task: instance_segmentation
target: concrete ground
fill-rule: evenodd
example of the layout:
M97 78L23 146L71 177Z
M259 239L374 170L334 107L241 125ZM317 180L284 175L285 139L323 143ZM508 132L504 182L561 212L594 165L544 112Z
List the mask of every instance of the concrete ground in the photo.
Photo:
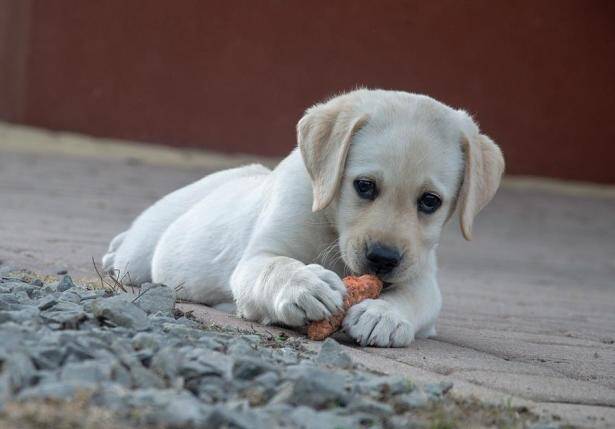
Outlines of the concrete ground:
M499 402L512 398L515 402L528 404L533 410L550 415L555 414L582 426L615 426L615 188L559 184L548 181L508 179L494 200L477 219L473 242L464 242L455 223L447 227L440 248L440 284L445 298L436 338L417 341L407 349L352 348L355 359L383 372L402 373L421 380L449 379L455 382L454 392ZM49 274L65 269L76 278L94 278L92 257L98 262L110 239L128 226L131 220L157 198L214 170L247 161L243 159L106 142L79 136L47 133L0 123L0 262ZM249 323L201 306L188 306L206 320L249 328Z

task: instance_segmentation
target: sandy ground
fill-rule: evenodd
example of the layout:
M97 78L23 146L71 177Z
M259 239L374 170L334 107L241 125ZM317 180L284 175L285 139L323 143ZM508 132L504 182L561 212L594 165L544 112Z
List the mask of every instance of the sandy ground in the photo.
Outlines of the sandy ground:
M612 188L568 185L542 181L509 180L489 207L478 218L472 243L463 241L455 223L447 226L440 249L440 282L445 300L436 338L417 341L407 349L353 349L358 359L386 372L402 372L421 379L447 378L456 382L455 392L499 400L508 396L528 401L543 412L557 414L586 426L615 425L615 193ZM143 146L117 145L77 136L52 134L0 124L0 259L3 263L49 273L66 269L76 278L93 278L92 256L98 262L111 237L125 229L137 214L161 196L216 169L245 161L198 153L186 153ZM228 324L249 324L201 307L202 317Z

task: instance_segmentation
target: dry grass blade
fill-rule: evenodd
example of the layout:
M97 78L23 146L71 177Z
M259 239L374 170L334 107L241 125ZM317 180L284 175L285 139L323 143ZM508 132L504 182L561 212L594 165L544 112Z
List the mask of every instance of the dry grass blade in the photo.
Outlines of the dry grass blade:
M115 270L113 275L103 275L100 271L93 257L92 258L92 262L95 270L100 280L101 284L101 288L105 289L105 286L110 289L117 294L118 289L126 293L127 291L121 282L126 274L119 281L118 278L120 273L115 274ZM110 283L104 279L108 279L112 282Z

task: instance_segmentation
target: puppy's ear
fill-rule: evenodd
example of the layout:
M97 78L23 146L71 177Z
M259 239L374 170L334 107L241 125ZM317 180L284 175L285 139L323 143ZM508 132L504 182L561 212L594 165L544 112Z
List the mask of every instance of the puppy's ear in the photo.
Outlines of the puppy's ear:
M502 153L498 146L487 136L479 133L477 127L473 127L477 129L463 134L462 143L465 160L465 167L463 181L460 191L458 202L461 230L466 240L472 240L472 229L474 217L490 202L499 186L505 165Z
M353 135L367 122L367 115L361 115L353 112L348 103L342 102L338 99L333 99L327 103L317 105L309 109L297 125L297 131L298 145L305 165L311 179L313 191L313 211L321 210L329 205L339 190L348 152Z

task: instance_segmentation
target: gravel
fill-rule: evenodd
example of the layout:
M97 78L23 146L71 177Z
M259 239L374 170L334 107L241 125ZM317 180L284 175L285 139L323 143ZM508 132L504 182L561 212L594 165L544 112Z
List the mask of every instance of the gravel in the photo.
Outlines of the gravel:
M441 404L452 403L446 394L453 386L449 383L418 386L403 377L376 374L357 367L342 346L332 339L325 340L318 355L306 349L303 340L227 330L213 326L205 326L175 309L175 291L162 285L145 284L137 295L117 295L101 289L89 290L74 283L70 276L64 274L58 282L44 282L25 275L5 272L0 277L0 414L10 404L49 400L63 402L86 397L88 406L103 408L132 426L151 425L158 427L307 428L352 428L431 427L428 411Z

